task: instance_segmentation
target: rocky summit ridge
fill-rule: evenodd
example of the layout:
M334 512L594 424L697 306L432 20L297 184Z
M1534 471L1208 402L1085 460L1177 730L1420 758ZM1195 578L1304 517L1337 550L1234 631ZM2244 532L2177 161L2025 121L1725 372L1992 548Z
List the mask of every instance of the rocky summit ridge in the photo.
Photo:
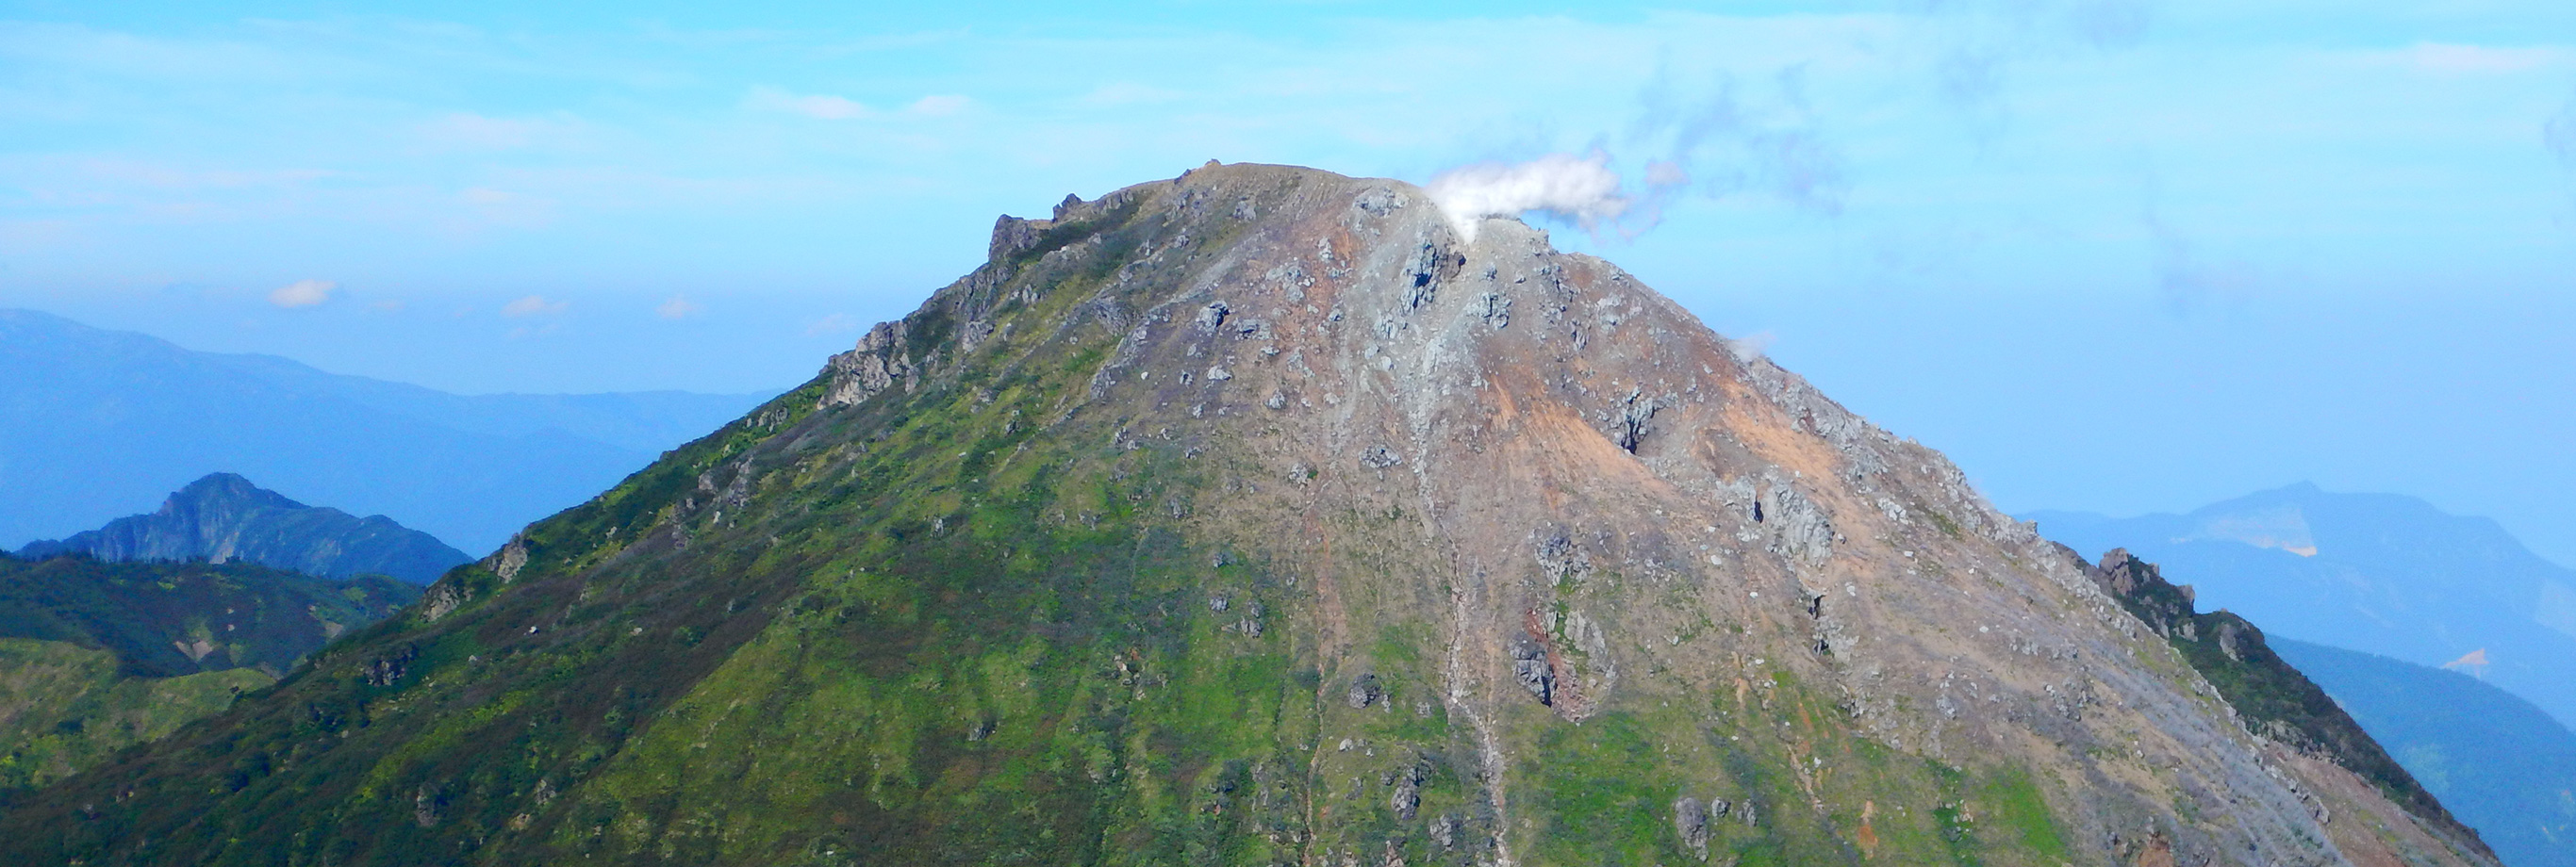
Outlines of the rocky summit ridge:
M1554 251L1544 233L1511 220L1483 220L1470 243L1418 188L1292 167L1214 165L995 226L988 263L830 361L817 378L445 577L409 612L324 651L273 690L0 813L0 860L109 864L688 863L726 864L1137 863L1358 865L1665 864L2495 864L2482 845L2434 811L2398 808L2374 782L2247 722L2185 655L2104 589L2107 575L1992 509L1941 455L1869 424L1600 259Z

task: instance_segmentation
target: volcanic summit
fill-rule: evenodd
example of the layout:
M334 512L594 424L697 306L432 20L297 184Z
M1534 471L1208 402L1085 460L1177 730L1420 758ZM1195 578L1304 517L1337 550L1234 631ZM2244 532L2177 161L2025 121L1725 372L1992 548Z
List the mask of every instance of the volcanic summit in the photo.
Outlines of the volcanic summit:
M214 718L8 809L0 854L21 863L356 864L450 863L1511 865L1608 864L2495 864L2491 854L2400 772L2365 777L2350 744L2250 709L2240 684L2176 649L2181 619L2134 612L2143 563L2090 564L1990 507L1942 455L1870 424L1601 259L1554 251L1545 233L1510 219L1483 219L1468 237L1417 187L1286 166L1214 165L994 226L988 262L830 361L814 379L440 580L420 603ZM2251 628L2222 658L2265 665Z

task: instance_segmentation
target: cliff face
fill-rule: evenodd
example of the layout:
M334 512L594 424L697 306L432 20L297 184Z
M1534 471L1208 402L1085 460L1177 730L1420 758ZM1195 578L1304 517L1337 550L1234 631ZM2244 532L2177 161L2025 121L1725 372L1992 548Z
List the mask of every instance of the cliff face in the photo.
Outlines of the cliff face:
M829 363L818 378L441 580L411 612L325 654L278 689L0 816L0 854L92 863L519 863L545 859L688 863L1917 864L2493 864L2475 839L2406 812L2349 771L2249 729L2189 660L2096 584L2091 567L1984 504L1941 455L1873 427L1599 259L1558 253L1526 225L1485 220L1470 243L1416 188L1301 169L1214 165L995 227L990 262Z
M205 476L171 495L156 512L118 519L97 530L80 533L62 540L31 543L18 553L22 558L39 559L67 553L83 553L106 561L246 561L327 578L346 578L361 574L381 574L418 584L433 582L445 571L473 559L427 534L406 528L384 516L356 517L336 509L308 507L228 472Z

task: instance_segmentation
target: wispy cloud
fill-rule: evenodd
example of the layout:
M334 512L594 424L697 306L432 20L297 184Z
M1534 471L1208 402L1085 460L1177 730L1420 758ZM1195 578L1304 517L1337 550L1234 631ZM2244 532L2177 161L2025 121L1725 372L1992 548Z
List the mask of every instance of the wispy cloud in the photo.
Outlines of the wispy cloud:
M320 305L330 300L339 287L337 282L304 278L274 290L267 295L268 302L276 306L289 309L306 308Z
M512 117L492 116L470 112L450 112L417 125L420 142L436 149L467 151L499 151L559 145L572 141L582 133L586 125L565 112L535 117Z
M973 100L963 95L944 94L923 97L907 106L906 111L915 114L927 116L945 116L959 114L973 107Z
M848 120L872 117L877 113L864 104L841 96L822 94L797 95L773 87L755 87L744 99L744 107L751 110L792 114L823 120Z
M538 295L528 295L505 304L501 310L503 316L513 318L525 318L535 316L560 314L569 308L569 301L550 300Z
M1073 33L977 30L856 49L827 28L730 33L572 31L528 38L364 20L209 25L194 39L0 23L0 61L35 71L0 89L0 116L31 119L0 147L0 225L47 225L80 243L20 244L11 264L27 273L179 274L225 252L419 262L450 286L525 268L540 249L550 275L602 285L661 285L638 309L755 271L801 286L844 285L854 261L896 270L847 309L874 316L912 287L937 284L972 250L922 256L958 227L1071 190L1091 194L1218 157L1423 179L1461 165L1604 153L1625 205L1611 225L1623 238L1665 219L1687 219L1695 237L1777 236L1759 265L1773 275L1840 267L1860 238L1920 238L1923 248L1986 245L1939 261L2006 272L2016 285L2085 285L2083 274L2117 272L2126 291L2145 292L2135 201L2118 193L2137 158L2177 167L2174 235L2259 261L2340 250L2339 225L2512 239L2523 221L2533 162L2488 157L2543 145L2576 172L2576 109L2548 27L2510 46L2429 31L2348 48L2270 36L2207 38L2212 17L2246 14L2157 0L1911 0L1842 13L1350 19L1296 35L1180 26ZM2418 206L2427 187L2484 216L2437 227ZM1027 57L1093 57L1032 76ZM843 219L849 243L816 243L815 227ZM2119 238L2076 253L2065 237ZM459 301L413 298L439 311Z
M536 229L551 225L555 219L556 203L553 199L488 187L471 187L460 191L455 196L472 216L468 222L476 226L494 226L518 229Z
M1569 221L1594 234L1614 226L1622 237L1634 237L1654 227L1676 198L1694 192L1715 200L1743 194L1765 195L1794 207L1828 215L1840 213L1849 188L1843 149L1824 135L1808 96L1806 63L1775 68L1757 103L1731 71L1711 74L1705 87L1688 87L1668 64L1659 67L1637 94L1637 108L1615 140L1623 152L1646 155L1642 163L1628 162L1633 175L1614 167L1610 150L1597 143L1586 158L1560 152L1517 163L1486 161L1448 170L1433 178L1428 189L1459 224L1461 233L1473 239L1474 218L1536 212ZM1614 140L1604 133L1595 142Z
M1075 105L1091 108L1116 108L1133 106L1167 104L1188 98L1186 91L1131 81L1117 81L1098 86L1074 100Z
M2569 53L2563 49L2547 47L2507 46L2487 46L2470 44L2422 43L2397 53L2403 61L2417 68L2431 72L2463 74L2512 74L2568 65Z
M74 169L106 186L133 189L183 192L298 187L343 173L331 170L306 168L282 169L203 168L187 167L167 162L103 157L79 160Z
M668 320L682 320L701 314L705 309L702 305L689 301L684 297L675 295L654 308L658 317Z
M1654 219L1665 200L1678 193L1694 190L1713 198L1751 192L1771 195L1790 204L1828 214L1840 212L1848 189L1847 160L1840 146L1827 137L1810 99L1807 64L1783 65L1770 73L1759 100L1748 95L1752 89L1731 73L1720 73L1696 96L1686 95L1685 86L1669 67L1663 68L1638 92L1639 112L1627 131L1634 145L1662 156L1648 171L1648 220Z
M859 101L838 95L822 94L796 94L776 87L754 87L743 100L743 106L752 111L792 114L819 120L858 120L903 116L926 117L943 117L961 114L972 108L975 103L970 97L956 94L934 94L921 97L892 112L881 111Z

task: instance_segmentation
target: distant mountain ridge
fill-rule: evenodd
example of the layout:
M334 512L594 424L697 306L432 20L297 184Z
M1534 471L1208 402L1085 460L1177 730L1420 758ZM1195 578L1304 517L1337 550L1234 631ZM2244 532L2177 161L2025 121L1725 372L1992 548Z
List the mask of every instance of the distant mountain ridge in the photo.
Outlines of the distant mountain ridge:
M410 385L328 373L278 357L195 352L146 335L100 329L30 310L0 310L0 548L72 534L128 513L209 472L234 472L358 514L385 514L469 552L489 551L529 522L580 502L674 447L739 416L767 396L657 392L578 395L455 395Z
M2528 702L2470 676L2380 656L2275 637L2270 647L2328 692L2382 746L2513 867L2576 867L2576 735Z
M2576 573L2533 554L2492 520L2447 514L2420 500L2399 495L2332 493L2304 483L2205 506L2186 515L2158 514L2116 519L2089 513L2048 511L2026 513L2043 535L2082 550L2127 549L2197 588L2203 608L2228 608L2278 635L2437 667L2485 650L2484 680L2536 704L2567 726L2576 727Z
M360 518L334 508L307 506L230 473L214 473L174 492L156 512L115 519L99 530L86 531L61 540L34 542L18 551L22 559L38 559L79 552L107 561L206 561L218 564L241 560L324 578L345 578L375 573L423 585L472 558L426 533L409 529L382 515Z

